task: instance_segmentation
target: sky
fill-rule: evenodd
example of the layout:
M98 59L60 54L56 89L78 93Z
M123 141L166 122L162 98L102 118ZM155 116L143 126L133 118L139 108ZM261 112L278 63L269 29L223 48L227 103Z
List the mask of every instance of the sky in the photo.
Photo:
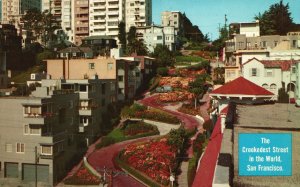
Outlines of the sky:
M166 11L177 11L184 12L194 25L198 25L203 34L208 34L209 38L213 40L218 38L219 34L218 29L220 23L221 28L224 24L225 20L224 16L227 15L227 23L238 22L250 22L254 21L254 16L260 12L262 13L269 9L270 5L280 2L280 0L152 0L153 5L152 9L153 13L152 17L155 24L161 24L161 12ZM300 24L300 0L283 0L284 4L289 3L291 15L295 23Z

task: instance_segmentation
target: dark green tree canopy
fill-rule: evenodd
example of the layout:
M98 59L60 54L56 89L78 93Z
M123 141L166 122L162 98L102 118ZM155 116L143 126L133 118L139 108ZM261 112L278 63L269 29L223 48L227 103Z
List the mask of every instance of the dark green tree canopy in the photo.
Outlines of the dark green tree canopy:
M271 34L285 35L294 28L293 18L292 20L291 15L291 14L289 10L289 4L284 5L282 0L278 3L274 4L269 7L269 9L262 14L260 13L253 18L260 21L260 29L261 35L273 35Z
M174 54L170 51L168 47L163 45L157 45L154 50L153 54L152 55L155 59L156 57L156 63L158 67L169 67L174 65L175 61Z
M143 42L137 39L136 28L137 27L130 27L129 31L127 35L127 43L126 48L127 54L131 55L132 53L136 53L138 55L147 55L148 53L147 49Z
M122 20L119 24L119 29L118 38L122 47L126 49L126 35L125 24Z

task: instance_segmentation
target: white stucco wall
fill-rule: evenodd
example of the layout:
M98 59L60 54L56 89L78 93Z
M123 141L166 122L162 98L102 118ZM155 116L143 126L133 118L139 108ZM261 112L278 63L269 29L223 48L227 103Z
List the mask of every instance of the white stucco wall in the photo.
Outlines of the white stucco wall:
M244 78L245 78L256 84L260 86L262 86L265 84L267 84L269 89L268 88L268 90L272 92L276 95L278 95L278 91L282 86L282 72L280 68L265 68L263 64L258 61L254 59L248 63L244 64L243 69L243 74ZM252 76L252 68L257 68L257 76ZM276 86L276 90L274 90L270 89L270 86L273 84L277 85ZM267 70L270 71L272 71L272 76L267 76L266 72Z

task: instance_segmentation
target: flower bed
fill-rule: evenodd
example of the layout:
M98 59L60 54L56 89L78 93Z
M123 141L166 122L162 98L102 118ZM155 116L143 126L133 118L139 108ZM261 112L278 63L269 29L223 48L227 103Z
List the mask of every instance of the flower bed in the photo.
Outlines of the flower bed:
M99 149L113 144L119 142L131 139L134 139L148 136L157 135L159 134L158 128L156 126L139 121L140 122L131 122L128 124L123 126L123 127L115 129L106 136L103 137L100 143L96 145L96 148Z
M159 86L161 86L168 85L172 87L173 88L178 88L187 89L188 87L189 82L193 81L193 78L176 77L163 77L160 79Z
M100 179L96 176L92 174L89 170L82 165L78 171L72 176L68 178L64 181L64 184L71 185L99 185L100 183Z
M163 93L159 94L158 100L161 102L176 102L189 100L193 99L193 94L187 91L175 91L173 92L167 93Z
M121 116L124 118L142 118L157 121L167 123L177 124L180 122L178 118L163 111L156 109L151 109L147 110L147 108L141 105L135 104L130 107L125 107L122 109Z
M156 132L158 131L157 127L143 122L141 121L139 121L134 123L132 122L126 125L124 129L123 130L124 135L127 136L134 136L138 134L148 133L152 132Z
M137 170L144 173L149 177L162 185L166 186L169 184L170 170L173 171L176 165L176 155L177 149L173 146L168 145L167 138L162 138L164 139L150 141L139 144L132 144L127 146L121 153L120 158L121 160Z
M150 110L142 111L137 111L133 117L142 118L157 121L161 122L175 124L177 124L181 121L178 118L163 111L155 109L148 109Z
M182 105L178 110L178 111L186 114L192 115L196 116L194 115L201 115L200 109L199 107L195 109L194 106L193 106L189 104L185 105Z

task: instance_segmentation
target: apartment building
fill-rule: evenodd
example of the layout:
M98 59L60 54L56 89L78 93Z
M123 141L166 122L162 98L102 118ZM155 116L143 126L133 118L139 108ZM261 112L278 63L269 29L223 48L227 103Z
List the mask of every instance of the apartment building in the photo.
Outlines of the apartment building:
M62 7L63 1L66 1L64 0L42 0L41 9L42 12L47 12L52 14L56 21L58 21L60 23L62 20Z
M296 106L300 107L300 62L298 62L297 64L296 62L295 68L296 80L295 95L296 102Z
M130 27L134 26L137 27L150 26L152 23L152 0L126 0L126 11L125 15L126 15L125 21L126 25L126 32L128 32L130 28Z
M30 97L0 97L0 120L6 123L0 123L0 146L0 181L10 186L24 185L27 186L33 186L37 176L37 186L53 186L63 178L72 167L76 158L82 154L82 144L77 136L78 132L78 110L77 110L79 94L70 91L66 92L61 90L51 90L46 87L39 87Z
M118 26L119 22L124 21L125 21L125 0L99 0L95 1L90 1L89 10L89 35L91 36L95 36L99 35L101 36L105 35L107 36L111 36L115 39L118 40Z
M179 35L183 35L184 30L183 27L183 15L178 11L165 11L161 13L161 25L164 26L173 26L178 34Z
M93 2L92 1L86 0L74 0L74 4L73 13L74 17L73 24L73 31L74 35L73 42L77 45L81 45L82 43L82 39L88 36L89 36L89 2Z
M64 78L68 80L72 80L89 79L97 76L101 80L116 80L116 93L118 96L118 100L130 99L134 96L139 84L137 76L141 76L139 68L139 62L135 61L121 59L117 59L109 57L97 57L99 58L89 59L82 58L80 59L63 59L47 60L47 72L53 79L57 79ZM112 101L115 99L111 99Z
M24 15L25 11L30 9L35 8L39 10L41 10L41 4L40 0L2 0L2 23L20 23L20 19L23 13Z
M114 48L117 48L117 41L111 37L109 36L89 36L91 37L87 37L82 40L82 46L91 48L92 49L95 56L101 55L102 56L106 56L104 55L110 56L110 50Z
M156 46L159 45L164 45L168 47L170 51L174 51L176 48L176 46L177 34L174 27L172 26L162 26L152 25L150 26L142 27L138 27L137 30L137 35L140 41L141 40L142 40L150 52L153 52Z

